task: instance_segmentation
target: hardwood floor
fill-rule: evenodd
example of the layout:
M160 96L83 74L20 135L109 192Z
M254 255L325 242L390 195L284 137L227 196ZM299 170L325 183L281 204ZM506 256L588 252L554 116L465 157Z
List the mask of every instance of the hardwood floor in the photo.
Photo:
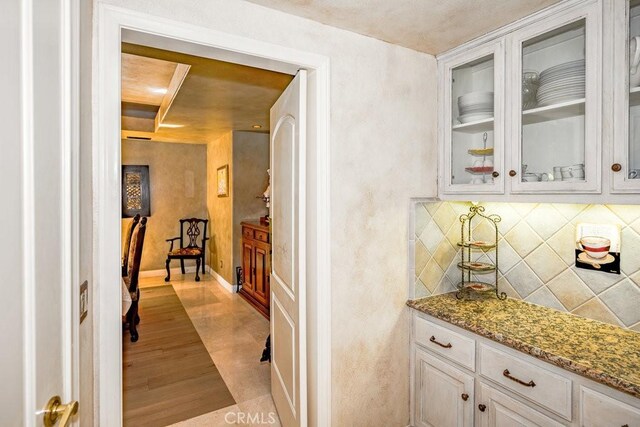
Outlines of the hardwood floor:
M171 284L141 288L139 342L130 343L128 332L123 333L123 392L124 426L164 426L224 408L236 403Z

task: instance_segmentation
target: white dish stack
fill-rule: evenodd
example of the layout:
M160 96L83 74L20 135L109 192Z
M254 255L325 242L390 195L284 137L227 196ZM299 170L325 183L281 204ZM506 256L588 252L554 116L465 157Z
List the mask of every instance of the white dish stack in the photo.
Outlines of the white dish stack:
M494 103L494 92L472 92L458 97L458 106L459 114L458 121L462 124L491 118L493 117Z
M549 68L540 73L539 82L539 87L537 93L537 101L539 106L546 106L577 99L585 97L585 59L560 64Z

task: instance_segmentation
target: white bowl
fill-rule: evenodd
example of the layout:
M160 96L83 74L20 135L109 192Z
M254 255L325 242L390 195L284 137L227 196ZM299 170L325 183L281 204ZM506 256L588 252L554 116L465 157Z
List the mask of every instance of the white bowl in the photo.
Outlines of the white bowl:
M479 91L477 92L472 92L458 97L458 106L466 106L478 104L493 104L494 100L494 92Z

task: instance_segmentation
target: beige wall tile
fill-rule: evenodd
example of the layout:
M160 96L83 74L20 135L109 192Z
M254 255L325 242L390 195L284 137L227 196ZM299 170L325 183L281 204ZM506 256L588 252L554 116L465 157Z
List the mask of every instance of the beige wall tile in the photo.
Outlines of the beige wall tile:
M599 297L616 316L627 326L631 326L640 321L640 288L635 283L628 279L626 279L599 295Z
M617 318L598 298L593 298L586 303L572 311L573 314L584 317L619 326L623 326L621 322Z
M575 262L575 227L571 224L565 224L563 227L547 240L547 244L554 250L567 265L573 265Z
M524 259L529 266L544 283L548 282L567 268L566 264L560 258L546 243L545 242Z
M444 274L443 270L440 268L435 260L431 259L427 264L425 268L419 277L421 281L430 292L433 292L436 288Z
M442 269L446 270L456 255L456 251L446 239L444 238L434 253L433 258Z
M415 273L420 274L425 266L429 260L431 256L430 254L422 242L418 240L415 243Z
M525 204L487 203L483 205L490 214L496 213L503 218L498 227L502 237L499 241L499 288L512 298L524 298L535 303L573 312L579 315L624 326L637 328L636 312L640 313L635 307L640 306L637 295L640 284L640 258L633 255L640 252L640 206L556 204ZM440 268L422 275L424 294L440 293L454 287L461 279L461 271L457 266L461 253L456 245L460 239L459 221L450 222L452 211L456 217L467 212L471 204L467 202L437 202L423 205L436 215L440 212L439 220L444 229L451 222L444 236L441 228L433 221L425 227L420 238L438 251L438 256L428 262ZM575 223L584 222L624 224L632 221L631 225L622 230L622 269L625 274L617 275L575 267ZM487 240L493 235L488 223L478 222L473 231L473 238ZM481 252L472 253L472 259L485 262L495 262L495 251ZM424 257L420 258L416 251L416 261L413 268L427 262ZM483 275L476 278L487 282L487 276Z
M454 211L449 203L442 203L440 207L433 216L433 219L443 233L447 233L452 225L457 222L458 216Z
M571 269L567 269L562 273L551 281L547 286L554 294L566 309L570 311L584 303L595 296L594 294Z
M541 244L543 241L525 222L521 222L510 231L510 232L505 235L505 238L516 252L522 257L525 257Z
M557 310L563 311L567 311L566 309L547 287L543 286L533 293L526 298L526 301L531 303L553 308Z
M526 221L537 234L544 240L548 239L567 223L565 219L551 204L540 204L533 209L526 217Z
M524 298L528 296L543 285L541 281L527 265L523 260L510 271L505 276L514 289Z

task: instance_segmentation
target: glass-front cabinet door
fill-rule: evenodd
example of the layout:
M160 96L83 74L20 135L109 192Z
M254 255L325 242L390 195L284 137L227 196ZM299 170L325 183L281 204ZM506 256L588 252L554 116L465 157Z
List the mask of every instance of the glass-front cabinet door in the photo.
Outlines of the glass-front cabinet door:
M440 63L440 98L447 104L441 111L442 152L439 181L444 194L467 193L504 193L503 163L504 97L504 45L501 40L473 50L469 53L450 58Z
M600 192L601 150L600 146L601 88L601 22L600 3L592 0L564 13L552 16L510 35L508 96L509 102L511 138L511 160L508 174L512 192L517 193L538 192Z
M614 13L614 65L613 69L614 93L614 137L611 164L604 167L611 172L611 191L617 193L640 192L640 0L614 2L616 9Z

